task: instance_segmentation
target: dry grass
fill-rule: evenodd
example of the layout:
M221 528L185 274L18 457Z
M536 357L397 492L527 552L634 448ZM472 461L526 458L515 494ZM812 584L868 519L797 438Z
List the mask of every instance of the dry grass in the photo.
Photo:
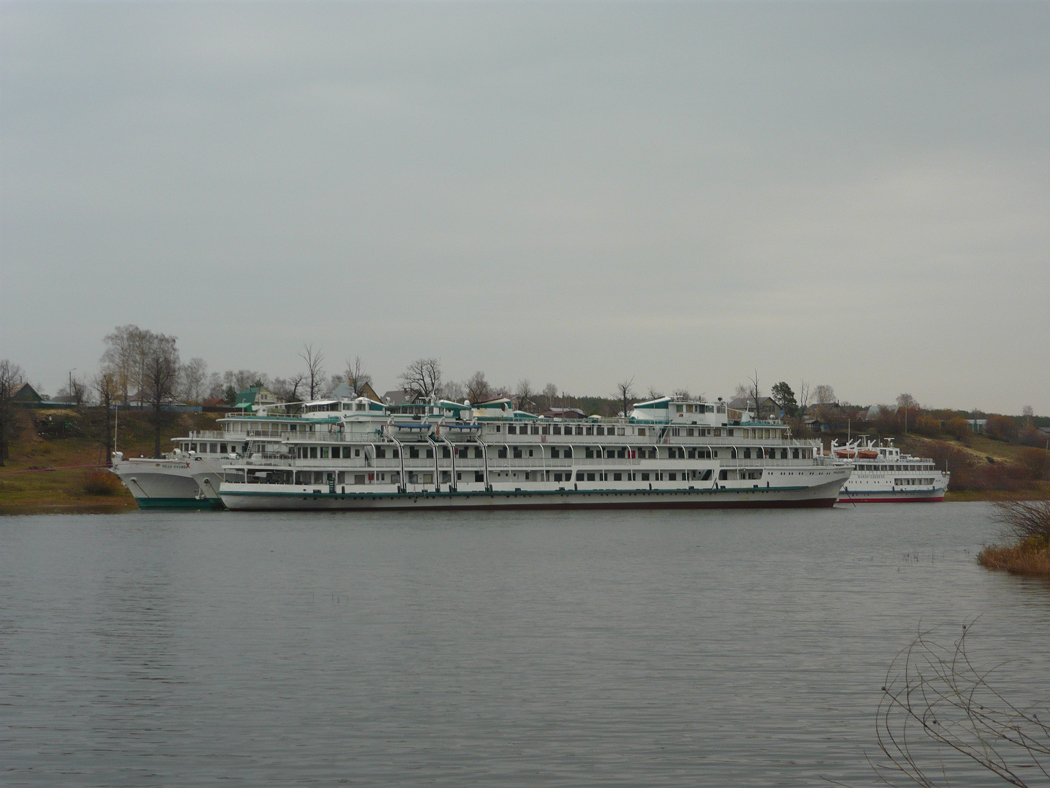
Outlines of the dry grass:
M1004 501L996 503L994 519L1003 526L1004 535L1014 540L1014 544L986 546L979 554L977 558L979 564L989 569L1002 570L1021 575L1050 577L1050 501Z
M1020 545L1008 546L993 545L984 547L978 555L977 560L980 565L991 570L1000 570L1020 575L1031 576L1050 577L1050 549L1044 545L1033 545L1025 543Z

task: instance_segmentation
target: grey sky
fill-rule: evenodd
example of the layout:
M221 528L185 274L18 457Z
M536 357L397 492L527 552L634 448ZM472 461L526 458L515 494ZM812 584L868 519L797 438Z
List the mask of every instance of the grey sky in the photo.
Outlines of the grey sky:
M305 341L323 349L331 372L358 354L385 389L414 357L439 356L448 379L483 370L491 382L513 386L522 378L579 393L612 395L618 380L723 397L757 371L764 388L780 380L832 385L840 397L859 404L890 402L905 390L927 405L1017 413L1027 404L1050 416L1050 4L1046 3L94 3L0 3L0 351L53 394L71 370L95 372L106 332L125 322L177 336L183 357L204 356L211 370L252 368L283 376L304 366L297 355Z

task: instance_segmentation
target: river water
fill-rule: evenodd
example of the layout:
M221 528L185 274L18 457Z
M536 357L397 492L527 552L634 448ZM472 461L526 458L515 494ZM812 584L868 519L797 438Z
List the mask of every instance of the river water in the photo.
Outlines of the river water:
M973 560L981 544L998 536L988 504L878 504L813 511L716 512L259 514L161 512L0 518L0 784L11 786L393 786L790 786L876 783L868 759L877 760L876 711L889 664L921 629L948 646L976 618L967 643L981 666L1027 656L996 673L1004 691L1019 704L1044 703L1049 692L1050 584L982 571ZM956 785L991 785L982 769L967 767Z

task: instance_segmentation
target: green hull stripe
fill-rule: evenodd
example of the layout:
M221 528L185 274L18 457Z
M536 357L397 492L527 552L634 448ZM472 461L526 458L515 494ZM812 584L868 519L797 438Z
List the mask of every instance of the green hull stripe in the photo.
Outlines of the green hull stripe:
M219 509L223 508L221 501L201 500L194 498L136 498L136 502L141 509Z

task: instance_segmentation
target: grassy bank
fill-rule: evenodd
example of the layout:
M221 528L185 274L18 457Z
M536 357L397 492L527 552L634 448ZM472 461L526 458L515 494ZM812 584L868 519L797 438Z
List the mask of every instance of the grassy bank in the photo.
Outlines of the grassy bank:
M52 411L25 411L19 413L9 458L0 469L0 514L111 512L132 510L138 507L131 495L115 476L101 469L105 466L105 414L91 409ZM118 433L119 449L129 456L149 456L153 455L154 429L146 412L121 413ZM170 450L171 438L186 434L188 430L215 429L216 414L174 414L168 414L162 426L162 450Z

